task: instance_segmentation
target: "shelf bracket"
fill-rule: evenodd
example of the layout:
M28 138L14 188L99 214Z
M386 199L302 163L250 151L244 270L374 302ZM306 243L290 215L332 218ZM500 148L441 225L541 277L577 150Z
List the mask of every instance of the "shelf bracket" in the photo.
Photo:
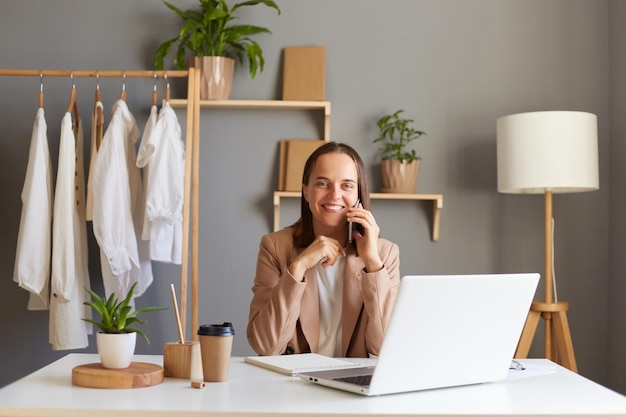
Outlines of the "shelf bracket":
M433 214L432 237L432 241L437 242L439 239L440 219L443 206L443 197L441 194L439 197L433 200Z

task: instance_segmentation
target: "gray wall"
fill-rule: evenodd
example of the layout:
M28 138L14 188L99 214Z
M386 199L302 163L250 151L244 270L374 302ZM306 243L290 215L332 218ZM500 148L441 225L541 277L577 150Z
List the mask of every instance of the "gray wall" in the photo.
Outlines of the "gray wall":
M416 146L424 158L417 192L445 194L439 243L430 241L431 205L417 202L374 201L373 209L383 234L401 246L401 273L459 273L543 271L543 197L498 194L496 190L495 122L498 117L515 112L543 110L579 110L598 114L601 189L597 192L555 196L556 242L556 271L560 299L571 302L569 317L580 374L626 393L624 349L626 338L623 326L624 260L624 199L619 192L623 155L617 147L625 128L618 120L625 103L623 68L626 63L621 25L626 21L626 6L621 1L597 0L292 0L280 2L281 16L263 7L241 11L241 21L269 27L274 35L260 37L266 60L265 72L250 81L245 67L237 70L232 99L279 99L281 90L281 49L286 46L325 45L327 49L327 99L332 102L331 138L349 143L361 153L368 166L373 191L381 187L375 144L375 121L383 114L402 107L428 135ZM272 228L272 193L277 183L278 140L290 138L320 138L322 117L316 112L277 110L202 110L200 225L200 322L233 321L236 331L234 355L252 354L244 336L259 239ZM0 18L0 67L22 69L151 69L155 46L177 32L177 18L159 1L3 0ZM68 353L52 351L47 342L47 313L26 311L27 294L11 281L21 204L20 197L39 86L38 77L0 77L0 186L4 191L1 222L0 325L3 329L0 385L6 384ZM66 107L71 81L65 78L44 79L50 146L56 161L60 120ZM177 338L172 310L151 314L146 329L153 344L138 343L137 353L162 353L162 344ZM155 282L138 305L170 305L169 284L179 282L179 268L155 263ZM152 80L127 79L128 104L142 127L150 104ZM76 79L82 118L88 120L96 81L92 79ZM119 79L100 80L106 109L110 109L122 86ZM101 289L97 245L90 239L90 265L92 285ZM288 200L283 207L283 226L296 219L298 204ZM539 328L531 354L542 357L542 332ZM186 86L176 81L173 96L183 97ZM194 7L196 0L173 1L183 8ZM82 352L95 352L94 341ZM184 127L185 112L178 112Z
M622 392L626 392L626 379L623 374L626 367L626 359L623 354L626 347L626 335L624 307L624 295L626 291L626 260L624 256L626 244L626 199L623 191L626 172L624 157L626 150L626 121L623 116L626 106L626 79L624 75L626 68L626 1L615 1L610 3L610 26L611 58L610 77L611 95L610 108L611 112L610 175L610 232L609 236L610 248L610 271L608 307L608 368L609 384Z

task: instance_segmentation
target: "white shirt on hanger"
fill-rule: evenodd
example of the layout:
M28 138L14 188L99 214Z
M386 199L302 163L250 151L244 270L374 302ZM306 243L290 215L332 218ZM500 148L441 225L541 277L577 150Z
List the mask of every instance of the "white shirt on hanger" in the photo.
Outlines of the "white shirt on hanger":
M175 112L167 101L160 110L156 124L144 135L137 162L137 167L144 167L144 177L146 181L146 199L142 239L150 241L150 253L153 260L169 263L182 264L182 244L184 185L185 165L185 152L182 140L181 128Z
M151 138L158 119L158 110L156 105L152 105L151 107L149 116L145 126L140 145L138 150L136 163L137 167L143 169L143 188L144 186L143 219L142 232L141 236L143 240L149 240L150 236L150 222L145 213L145 206L149 187L148 185L149 171L150 169L149 162L154 152L155 146L151 141ZM152 250L151 252L151 259L152 257Z
M92 114L91 137L91 143L89 167L89 174L87 184L86 207L86 220L90 221L93 220L93 168L98 148L98 118L98 110L103 111L103 102L97 101L94 106L94 110Z
M147 168L149 162L155 150L155 146L150 139L158 119L158 109L156 105L151 105L150 113L143 132L141 143L138 150L136 165L140 168Z
M72 113L66 112L62 121L54 205L52 236L52 261L49 340L54 350L73 349L88 347L88 334L92 333L92 325L82 320L82 318L91 318L91 309L82 303L90 298L84 288L90 286L88 267L88 255L85 214L83 147L83 127L79 118L76 135L72 128Z
M114 292L120 300L125 296L133 283L138 282L134 297L142 295L153 280L149 249L149 243L141 240L143 190L140 170L136 166L136 158L135 143L140 134L134 118L130 112L125 101L119 100L114 104L112 115L96 157L93 169L93 228L96 239L101 249L102 270L105 291L107 298Z
M13 281L30 293L27 309L32 310L45 310L49 308L49 289L51 254L51 236L53 196L51 164L48 144L47 131L44 109L38 108L32 131L26 175L21 195L22 207L18 236L14 269Z

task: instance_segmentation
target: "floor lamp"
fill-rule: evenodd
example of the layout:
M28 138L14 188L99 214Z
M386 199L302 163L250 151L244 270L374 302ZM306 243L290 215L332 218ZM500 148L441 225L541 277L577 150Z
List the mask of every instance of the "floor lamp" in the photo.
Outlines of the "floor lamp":
M545 320L545 356L577 373L577 368L567 316L569 303L556 300L553 270L553 193L566 193L590 191L599 189L597 130L597 117L591 113L568 111L544 111L509 115L497 119L497 151L498 191L503 193L544 194L545 202L545 301L533 302L515 354L516 359L527 357L540 317Z

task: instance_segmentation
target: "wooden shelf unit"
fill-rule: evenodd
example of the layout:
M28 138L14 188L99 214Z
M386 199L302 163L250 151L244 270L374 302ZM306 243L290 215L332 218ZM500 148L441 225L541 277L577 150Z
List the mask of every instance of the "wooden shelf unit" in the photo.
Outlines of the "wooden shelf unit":
M375 193L370 193L370 198L373 200L417 200L433 201L433 207L432 241L438 241L439 237L440 217L443 206L443 195L439 194L413 194ZM274 231L280 230L280 202L281 198L301 198L301 192L297 191L275 191L273 196L274 214Z
M324 113L324 141L330 141L330 125L331 103L328 101L302 101L280 100L198 100L198 108L250 109L275 109L298 110L322 110ZM374 200L419 200L432 201L433 205L432 241L438 241L439 237L440 216L443 205L443 195L439 194L411 194L371 193L370 198ZM273 199L274 209L274 232L280 229L280 198L300 198L301 192L275 191ZM170 105L175 108L186 108L188 103L188 99L170 99Z
M328 101L298 101L276 100L232 100L199 100L199 108L220 108L243 109L264 109L309 110L323 110L324 114L324 135L323 139L330 142L330 125L331 103ZM170 106L181 108L187 106L187 99L170 99Z

